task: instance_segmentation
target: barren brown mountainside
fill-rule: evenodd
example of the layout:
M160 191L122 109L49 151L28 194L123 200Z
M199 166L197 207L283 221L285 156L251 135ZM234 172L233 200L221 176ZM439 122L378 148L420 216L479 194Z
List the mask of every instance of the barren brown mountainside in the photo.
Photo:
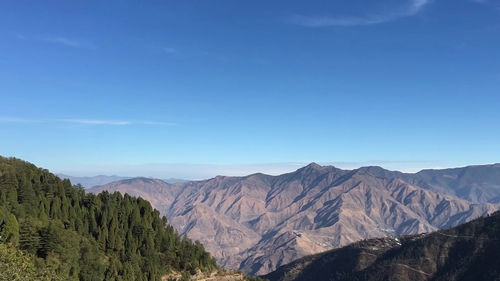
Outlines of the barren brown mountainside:
M500 212L496 212L490 216L478 219L454 228L423 234L399 237L392 237L378 238L356 242L345 247L310 256L304 257L282 267L263 277L272 281L302 281L331 280L341 281L345 280L354 281L380 281L384 280L415 281L438 280L443 281L500 280L500 269L499 265L500 257Z
M244 177L228 177L218 176L209 180L170 184L157 180L138 178L115 182L90 190L95 193L104 190L121 192L143 197L168 218L170 223L181 233L202 242L223 267L242 270L252 274L265 274L300 257L325 251L368 238L422 233L455 226L499 209L500 187L500 164L441 170L428 170L413 174L407 174L385 170L379 167L368 167L352 170L344 170L329 166L321 166L313 163L294 172L276 176L255 174Z

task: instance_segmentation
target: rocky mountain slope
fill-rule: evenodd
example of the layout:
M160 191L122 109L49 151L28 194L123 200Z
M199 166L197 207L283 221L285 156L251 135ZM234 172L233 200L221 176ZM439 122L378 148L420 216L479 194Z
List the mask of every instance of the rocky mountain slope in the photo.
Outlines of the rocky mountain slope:
M500 165L479 166L445 170L430 170L412 174L388 171L378 167L366 167L354 170L343 170L328 166L321 166L313 163L294 172L277 176L255 174L245 177L227 177L219 176L209 180L172 184L167 184L163 181L139 178L116 182L93 189L94 193L102 190L117 191L143 197L168 218L170 223L180 232L195 240L200 240L224 267L241 270L253 274L264 274L298 258L343 246L359 240L390 235L406 235L432 231L457 225L499 209L498 198L500 191Z
M453 281L458 280L500 280L500 268L498 263L500 259L500 212L496 212L489 217L477 219L466 224L453 228L430 233L404 237L380 238L357 242L348 246L312 256L308 256L281 267L264 277L272 281L345 280L353 281L360 280L366 281L391 280L410 281L443 280Z

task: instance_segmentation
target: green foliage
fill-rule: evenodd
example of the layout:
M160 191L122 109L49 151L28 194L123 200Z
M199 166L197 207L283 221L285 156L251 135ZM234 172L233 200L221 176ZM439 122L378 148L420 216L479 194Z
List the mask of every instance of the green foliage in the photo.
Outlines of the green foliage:
M0 234L0 241L10 243L14 245L18 245L19 239L19 225L15 216L12 214L8 212L1 206L0 207L0 221L5 219L5 222L1 229Z
M9 244L0 244L0 281L60 281L65 280L62 276L57 274L51 268L39 269L35 268L34 258L17 249Z
M142 199L116 193L86 194L81 186L72 187L70 181L60 179L46 170L40 169L31 164L17 159L0 157L0 220L5 219L6 223L1 231L1 242L8 243L11 248L15 247L34 257L32 262L27 263L41 272L46 269L51 270L66 280L121 280L161 280L161 276L171 270L182 272L210 271L217 268L216 263L199 242L193 242L186 238L181 238L165 218L161 218L158 211L153 209L149 203Z

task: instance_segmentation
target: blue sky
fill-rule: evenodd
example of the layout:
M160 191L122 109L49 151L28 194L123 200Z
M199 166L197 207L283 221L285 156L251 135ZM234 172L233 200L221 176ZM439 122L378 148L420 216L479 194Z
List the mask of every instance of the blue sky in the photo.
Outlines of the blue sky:
M349 168L365 165L380 165L387 168L409 171L432 167L445 167L500 162L500 1L486 0L268 1L1 1L0 6L0 154L24 159L53 171L81 175L110 174L167 177L201 178L220 174L235 175L258 171L276 173L292 170L305 163L315 162Z

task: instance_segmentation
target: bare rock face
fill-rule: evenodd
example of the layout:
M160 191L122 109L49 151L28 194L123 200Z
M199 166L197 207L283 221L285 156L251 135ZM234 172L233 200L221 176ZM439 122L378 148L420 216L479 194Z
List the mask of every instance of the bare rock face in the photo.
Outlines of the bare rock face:
M313 163L294 172L278 176L256 174L245 177L216 177L210 180L172 184L167 184L159 180L135 179L120 181L92 189L93 193L105 190L127 193L147 199L159 210L180 233L203 243L208 251L218 259L220 265L232 269L239 269L252 274L265 274L282 265L304 256L343 246L360 240L391 235L403 235L429 232L442 228L448 228L492 212L500 207L497 201L500 195L500 165L483 166L475 166L471 173L470 167L409 174L388 171L378 167L367 167L348 171L329 166L324 167ZM476 192L483 189L487 191L479 196L473 196L467 190L468 185ZM449 180L451 174L455 174L454 183L460 187L460 191L454 190ZM468 171L465 184L459 181L464 169Z

